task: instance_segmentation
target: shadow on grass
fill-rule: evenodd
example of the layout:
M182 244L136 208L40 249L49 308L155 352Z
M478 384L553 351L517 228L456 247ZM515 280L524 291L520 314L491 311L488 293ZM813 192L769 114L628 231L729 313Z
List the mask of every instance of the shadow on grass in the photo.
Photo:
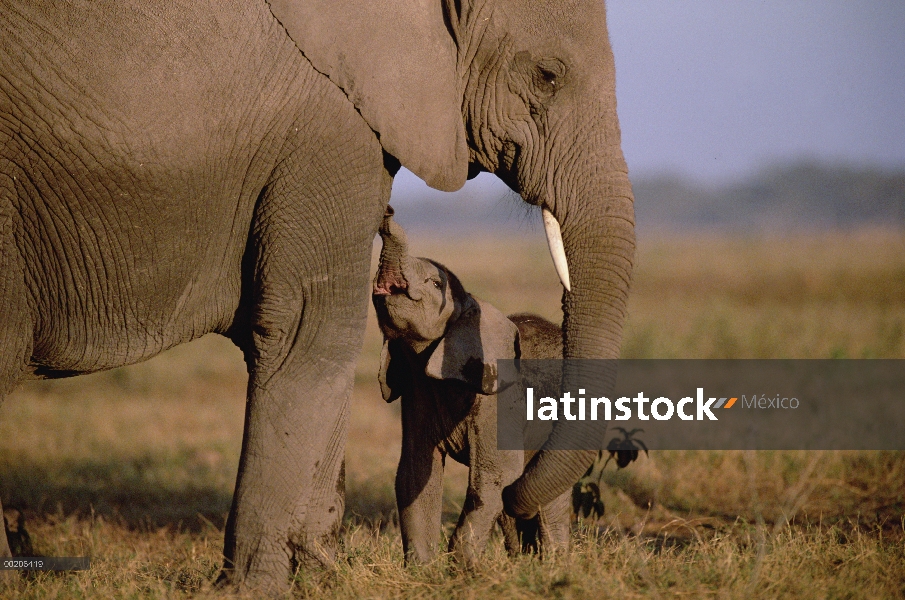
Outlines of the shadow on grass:
M172 456L148 454L128 459L57 461L51 465L30 463L26 461L0 463L0 495L4 506L20 508L30 518L58 515L83 517L95 514L122 523L130 529L144 530L163 527L172 527L182 531L197 532L212 526L222 530L231 504L234 477L200 464L191 464ZM181 468L174 468L174 462L182 462Z
M345 525L362 525L382 532L388 529L395 529L399 527L399 518L395 495L393 475L387 477L375 476L364 479L346 479L346 507L343 521ZM455 526L459 518L464 500L464 489L458 492L447 487L444 491L444 498L442 506L441 523L445 530L451 531Z
M222 531L231 505L235 472L225 468L211 468L199 460L196 454L147 454L128 458L92 459L57 461L51 464L22 460L0 462L0 499L5 507L19 508L31 519L53 516L83 516L100 515L134 530L146 530L167 527L194 533L212 526ZM381 530L398 527L398 516L392 478L372 477L364 480L347 479L344 523L364 525ZM443 523L455 524L460 508L454 501L444 502Z
M398 527L398 514L396 504L393 479L388 479L372 477L365 480L346 479L346 505L344 519L344 523L348 524L363 525L383 531L388 527Z

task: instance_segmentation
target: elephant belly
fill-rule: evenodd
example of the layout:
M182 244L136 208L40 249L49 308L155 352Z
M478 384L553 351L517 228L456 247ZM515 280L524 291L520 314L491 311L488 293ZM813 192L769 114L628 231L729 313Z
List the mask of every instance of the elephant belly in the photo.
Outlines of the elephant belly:
M189 190L171 189L165 197L116 188L114 193L55 194L53 189L30 189L18 197L19 228L28 232L19 245L34 320L33 365L49 371L87 372L141 361L173 345L228 326L239 303L241 263L246 232L230 231L238 212L247 232L253 204L251 197L244 203L202 213L190 210L196 197ZM65 181L63 174L50 172L57 182ZM76 180L70 180L70 189L76 189ZM114 175L103 179L108 182L118 178Z
M298 53L291 44L267 43L265 13L243 24L198 13L180 3L110 4L66 5L71 14L46 16L40 3L0 7L0 201L12 203L17 246L33 320L32 367L47 375L88 372L140 361L174 345L212 331L224 331L235 317L241 289L241 267L257 197L267 182L294 115L292 95L301 96L302 81L267 92L277 74L269 63ZM167 26L185 9L179 29ZM267 94L290 95L280 104ZM244 38L262 34L253 44Z

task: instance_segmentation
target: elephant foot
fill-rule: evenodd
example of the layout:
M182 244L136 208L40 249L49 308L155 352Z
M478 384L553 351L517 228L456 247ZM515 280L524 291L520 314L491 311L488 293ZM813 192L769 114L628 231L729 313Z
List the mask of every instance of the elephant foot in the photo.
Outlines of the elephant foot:
M449 549L455 563L459 568L467 573L473 574L479 571L479 563L475 549L473 545L468 543L459 542Z
M30 556L34 554L28 534L24 528L24 519L20 511L10 508L3 509L0 505L0 514L2 514L3 528L3 534L0 538L0 559L12 557L15 549L18 556ZM0 570L0 597L6 597L2 592L8 589L15 589L21 579L17 570Z
M259 538L256 543L246 544L240 549L232 548L232 554L225 557L224 564L215 583L216 588L230 594L247 594L252 591L256 597L285 597L290 587L290 578L292 574L290 554L279 551L264 551L267 546L279 545L276 541ZM289 546L287 541L282 547Z
M234 568L232 563L225 564L215 583L216 589L229 593L246 593L250 591L269 597L284 597L291 586L291 578L300 572L305 573L326 573L335 570L335 558L337 549L338 527L331 527L328 531L315 534L309 533L290 535L285 546L293 548L292 557L284 562L282 553L269 556L269 561L259 556L247 560L257 566L242 570ZM263 568L267 564L271 568ZM276 577L275 573L283 573Z
M510 557L516 557L521 551L521 545L519 535L518 527L515 519L503 513L498 518L497 522L503 534L507 552Z
M515 519L520 547L521 552L528 554L536 554L540 552L540 519L538 514L534 517L529 519Z
M235 570L222 569L214 585L216 590L228 594L244 595L253 592L255 597L268 598L285 598L290 587L290 582L288 576L283 580L278 581L269 575L261 573L258 578L249 573L239 580Z
M486 515L472 513L468 516L474 518L472 522L467 521L459 524L454 532L449 544L449 550L454 560L461 568L470 573L475 573L481 571L481 563L480 558L485 549L494 520L488 525L486 521Z
M4 524L4 530L8 547L6 556L35 556L34 551L29 534L25 527L25 520L24 515L20 510L13 508L4 508L2 512ZM2 556L3 549L0 549L0 556Z

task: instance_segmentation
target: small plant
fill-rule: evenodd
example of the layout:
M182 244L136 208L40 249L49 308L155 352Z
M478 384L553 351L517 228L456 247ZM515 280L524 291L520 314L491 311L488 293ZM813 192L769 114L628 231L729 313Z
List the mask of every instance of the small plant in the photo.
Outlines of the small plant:
M578 517L598 519L604 515L605 507L601 497L600 488L603 471L609 462L615 457L617 468L622 469L638 458L640 449L644 451L645 455L649 456L648 449L643 441L632 437L644 429L635 429L628 431L620 427L614 428L622 434L622 438L616 437L612 438L606 447L607 457L603 462L604 451L599 451L598 455L583 477L573 486L572 495L572 502L573 510Z
M617 467L621 469L637 459L639 454L639 450L643 450L645 455L649 457L648 449L642 440L633 438L634 434L638 432L643 432L643 429L635 429L628 431L620 427L616 427L623 435L623 439L615 438L611 439L607 446L609 456L604 466L615 456ZM602 452L599 452L598 459L602 456Z
M606 509L602 500L599 485L601 480L592 481L586 475L573 486L572 495L572 504L574 513L580 518L588 519L589 518L597 519L603 516Z

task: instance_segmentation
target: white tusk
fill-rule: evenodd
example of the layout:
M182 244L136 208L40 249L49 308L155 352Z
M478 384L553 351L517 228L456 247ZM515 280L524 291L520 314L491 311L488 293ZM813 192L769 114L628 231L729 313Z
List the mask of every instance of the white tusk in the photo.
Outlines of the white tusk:
M566 291L571 291L569 271L562 238L560 226L554 215L547 208L543 208L542 213L549 250L557 273Z

